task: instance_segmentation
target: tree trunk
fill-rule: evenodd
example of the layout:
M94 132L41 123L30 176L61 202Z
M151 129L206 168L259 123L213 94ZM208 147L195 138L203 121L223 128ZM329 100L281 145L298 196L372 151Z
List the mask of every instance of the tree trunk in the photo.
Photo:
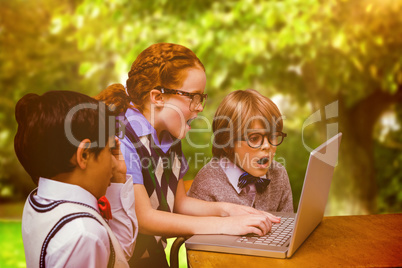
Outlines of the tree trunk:
M328 128L329 124L326 109L330 103L338 102L338 117L339 131L343 133L337 165L330 192L329 205L325 214L337 214L341 215L360 214L371 214L377 212L376 202L378 190L376 180L375 168L373 131L375 124L378 120L383 112L393 103L402 102L402 85L399 85L397 92L393 94L388 93L376 88L373 92L350 107L346 105L344 98L340 92L336 93L324 87L320 87L318 82L316 70L314 63L307 63L303 65L303 81L308 95L313 107L313 113L320 108L321 114L325 114L325 119L321 118L321 122L315 126L320 133L320 140L324 141L327 137L329 133Z
M373 131L375 123L377 122L381 115L391 104L401 100L402 96L402 89L401 87L395 95L384 93L380 89L359 102L351 108L346 107L341 97L339 103L339 129L343 134L340 150L339 159L331 189L329 210L326 214L371 214L377 212L376 202L378 189L377 188L375 168Z
M345 118L340 117L340 130L343 134L342 140L339 153L338 162L331 188L329 212L331 214L350 215L371 214L376 212L376 203L377 189L375 177L374 158L372 135L372 130L369 125L358 129L353 123L353 119L349 117ZM359 134L365 132L371 139L359 139Z

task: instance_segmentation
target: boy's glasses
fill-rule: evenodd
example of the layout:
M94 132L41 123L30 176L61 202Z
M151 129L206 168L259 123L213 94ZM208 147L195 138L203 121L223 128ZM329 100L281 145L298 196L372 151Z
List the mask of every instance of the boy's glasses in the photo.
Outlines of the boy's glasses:
M255 133L251 134L242 140L248 141L247 142L248 146L252 148L258 148L262 146L264 142L264 137L266 136L270 145L271 144L273 146L277 146L281 144L286 136L287 136L287 134L282 132L274 132L272 133Z
M160 93L167 94L171 94L189 97L191 100L190 105L189 107L190 111L195 111L201 108L201 107L204 108L205 106L206 100L208 95L207 94L195 93L191 93L179 90L165 88L160 86L158 86L154 88L162 92Z

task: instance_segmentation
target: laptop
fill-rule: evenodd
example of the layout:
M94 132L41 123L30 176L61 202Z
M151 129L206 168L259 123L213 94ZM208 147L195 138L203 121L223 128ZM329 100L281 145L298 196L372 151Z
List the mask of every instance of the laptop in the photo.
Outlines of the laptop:
M331 138L311 152L307 167L305 178L298 208L297 213L285 213L275 212L271 213L281 217L281 222L273 224L270 232L266 235L261 237L254 235L237 236L231 235L194 235L185 242L186 249L249 255L278 258L290 258L301 245L321 222L323 217L335 166L336 167L339 147L343 133L339 133Z

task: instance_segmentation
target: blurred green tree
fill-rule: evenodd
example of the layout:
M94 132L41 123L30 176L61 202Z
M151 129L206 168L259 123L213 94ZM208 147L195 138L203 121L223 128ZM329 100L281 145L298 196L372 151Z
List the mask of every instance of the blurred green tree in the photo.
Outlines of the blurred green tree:
M0 112L3 116L12 113L12 105L28 88L40 92L56 88L81 89L85 92L94 94L112 82L122 81L127 79L119 76L128 72L130 64L141 51L152 43L161 42L179 43L189 47L199 56L207 69L209 102L204 115L210 119L223 96L235 89L255 88L268 97L278 93L292 98L302 110L309 104L310 112L320 111L320 115L327 117L325 107L332 104L338 116L329 120L323 120L302 130L303 119L292 125L292 134L306 137L304 143L293 140L289 144L298 148L283 147L290 159L294 159L292 154L298 155L303 146L314 147L313 143L320 143L336 131L333 127L327 134L327 127L332 123L337 123L344 136L341 148L340 165L337 172L332 195L337 213L366 213L377 212L376 202L378 194L376 167L374 150L375 126L383 112L402 100L402 0L329 0L325 1L304 0L263 1L257 0L219 1L132 1L124 0L102 1L71 1L61 5L49 0L34 1L9 2L6 7L14 12L5 23L2 19L2 43L8 44L11 52L1 53L2 64L1 69L9 73L19 69L20 75L1 76L2 86L7 89L4 101L9 102L11 108ZM192 133L192 140L211 142L209 133ZM5 129L11 137L15 127L11 121ZM41 63L34 68L24 63L35 59ZM35 34L30 40L24 33L31 27ZM15 32L19 33L14 44L9 40ZM209 154L209 146L195 150ZM195 154L194 148L185 147L190 156ZM9 57L19 49L21 57ZM302 116L295 111L293 116L285 114L288 118ZM43 17L35 18L35 12L44 13ZM301 166L299 177L305 172ZM11 21L19 15L19 21ZM12 29L19 24L21 29ZM4 35L9 31L11 37Z
M301 104L311 103L313 112L321 108L323 113L326 106L336 100L339 126L344 135L340 158L341 168L334 183L334 197L343 213L368 213L377 211L375 200L378 193L375 172L373 138L374 126L385 109L389 108L391 104L402 101L402 15L402 2L373 0L361 1L325 1L307 0L268 1L248 0L217 2L211 1L191 1L181 4L175 1L139 2L132 3L122 0L109 3L85 1L80 5L75 14L76 21L81 20L82 27L77 31L77 39L86 51L102 48L113 51L129 64L144 47L154 42L167 41L181 43L192 48L205 64L210 81L209 94L214 101L231 90L253 87L269 95L276 93L289 94ZM325 140L327 122L323 121L315 128L320 141Z
M0 1L0 86L1 90L0 105L0 199L7 200L17 200L24 199L33 188L34 184L18 162L14 152L13 140L16 132L16 124L14 114L14 108L17 101L27 93L34 93L41 94L50 90L78 90L88 94L96 94L99 90L100 85L112 79L110 74L106 73L100 77L95 74L90 81L79 74L83 52L78 50L76 42L72 37L76 29L72 27L67 27L57 30L52 21L59 14L72 14L76 7L76 0L63 3L47 0L30 1L18 0L15 1Z

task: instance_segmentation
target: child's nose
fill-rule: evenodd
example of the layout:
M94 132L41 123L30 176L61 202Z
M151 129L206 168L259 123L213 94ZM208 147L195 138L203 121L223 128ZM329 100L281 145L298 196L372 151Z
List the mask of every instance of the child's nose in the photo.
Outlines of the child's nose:
M264 136L263 139L263 143L261 147L261 149L268 149L272 146L271 145L268 140L268 136Z

